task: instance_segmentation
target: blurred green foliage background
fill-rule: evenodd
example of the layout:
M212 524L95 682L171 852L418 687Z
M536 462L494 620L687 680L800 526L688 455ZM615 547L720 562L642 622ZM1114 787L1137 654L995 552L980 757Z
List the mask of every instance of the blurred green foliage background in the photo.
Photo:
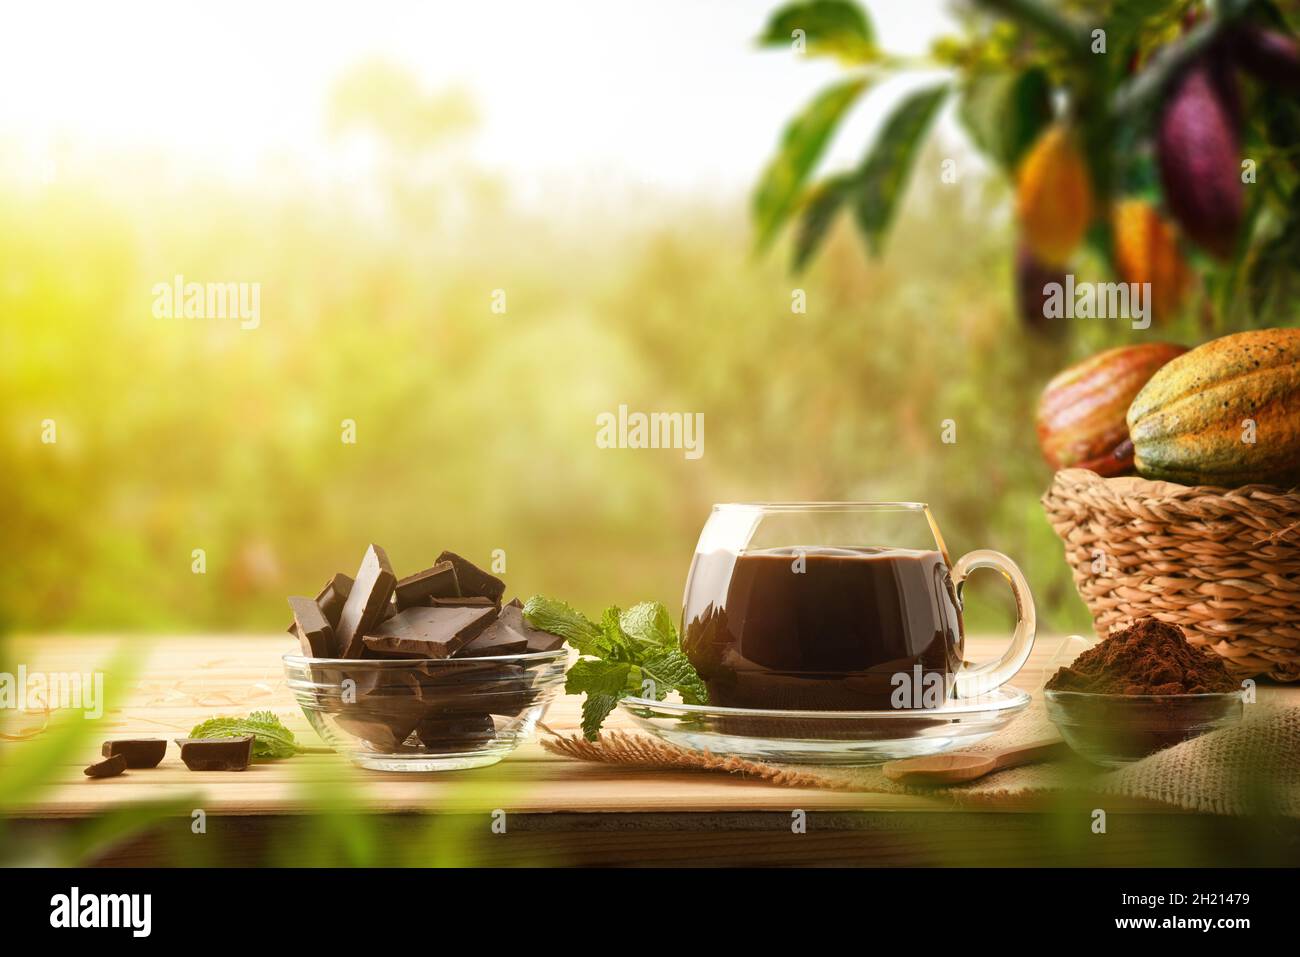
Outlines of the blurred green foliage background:
M936 176L914 176L885 256L868 261L848 228L837 229L816 264L792 278L781 255L755 259L744 181L730 195L662 196L647 187L613 208L601 197L557 200L551 213L525 212L505 200L510 186L447 155L475 127L475 105L456 93L426 93L397 67L369 62L338 81L330 113L338 134L369 138L379 158L364 181L323 185L285 175L271 185L153 177L128 167L78 168L37 184L0 177L0 385L3 413L0 464L8 495L0 520L9 557L0 593L6 623L19 631L276 631L286 618L285 595L314 592L335 570L353 571L368 541L385 545L400 573L424 567L444 547L483 561L504 548L512 593L551 593L590 609L654 598L676 607L697 534L715 500L922 499L931 502L954 554L979 546L1005 550L1026 568L1048 628L1087 627L1059 548L1037 504L1050 475L1037 454L1032 415L1041 384L1071 357L1126 335L1120 323L1062 341L1026 330L1014 310L1009 196L995 180L943 185ZM595 445L596 417L626 403L631 410L705 413L704 458L690 462L680 450L602 450ZM245 330L234 320L153 317L153 287L181 275L190 282L258 282L261 288L261 326ZM992 628L1011 619L1010 599L996 581L976 585L967 626ZM918 162L935 170L950 151L938 142ZM341 442L343 420L356 420L356 444ZM944 419L957 422L957 442L940 440ZM193 550L205 550L206 574L192 573ZM58 441L42 443L44 421L54 420ZM806 313L791 310L796 289L806 294ZM492 311L495 291L505 291L506 313Z

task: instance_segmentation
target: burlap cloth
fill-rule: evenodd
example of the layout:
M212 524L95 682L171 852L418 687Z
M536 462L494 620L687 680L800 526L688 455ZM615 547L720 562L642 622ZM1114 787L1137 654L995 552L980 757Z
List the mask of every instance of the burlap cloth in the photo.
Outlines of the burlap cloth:
M1117 796L1135 801L1221 815L1272 814L1300 817L1300 708L1249 705L1240 724L1196 737L1117 770L1099 769L1074 757L996 772L973 782L940 789L906 788L887 779L878 767L842 767L770 764L687 751L640 732L604 731L596 742L589 742L577 735L560 735L547 729L540 743L548 751L563 756L642 769L706 771L738 775L787 786L851 792L944 795L959 805L997 806L1071 798ZM1049 737L1054 730L1037 698L1032 706L1000 732L961 751L980 752Z

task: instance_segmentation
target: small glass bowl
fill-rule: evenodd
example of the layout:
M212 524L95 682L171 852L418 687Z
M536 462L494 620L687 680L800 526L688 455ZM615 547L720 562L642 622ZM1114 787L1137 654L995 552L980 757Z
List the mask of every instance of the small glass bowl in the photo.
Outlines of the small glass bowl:
M678 747L719 756L731 756L766 762L855 766L879 764L889 760L935 754L982 740L1005 726L1030 704L1030 695L1006 684L982 696L947 701L940 707L927 709L854 711L769 710L683 704L628 697L618 703L642 730Z
M1075 752L1092 763L1105 767L1119 767L1204 733L1234 724L1243 717L1244 691L1178 695L1123 695L1051 690L1045 690L1046 712L1064 739Z
M313 728L329 745L364 768L386 771L432 771L464 769L495 764L532 734L539 719L564 686L567 649L550 652L475 658L379 660L325 659L286 655L283 660L288 684Z

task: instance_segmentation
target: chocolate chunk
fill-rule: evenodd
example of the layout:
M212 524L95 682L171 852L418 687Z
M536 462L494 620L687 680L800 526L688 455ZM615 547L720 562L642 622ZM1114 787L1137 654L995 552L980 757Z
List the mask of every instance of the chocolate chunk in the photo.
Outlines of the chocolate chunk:
M402 749L405 741L414 729L419 717L404 718L367 715L338 715L334 719L339 726L347 732L365 741L380 752L396 752Z
M532 678L523 666L510 662L451 659L445 662L430 662L425 676L421 680L420 693L429 715L449 715L466 713L515 714L527 707L539 696L532 686Z
M518 608L522 610L524 607L524 603L520 599L516 597L506 604Z
M427 658L446 658L489 626L496 617L496 608L415 606L400 612L389 620L378 623L363 640L365 649L384 656Z
M333 628L337 628L339 622L342 609L354 583L352 578L342 573L337 573L322 589L316 597L316 601L329 624ZM297 634L296 622L290 624L286 630L290 634Z
M565 639L560 636L535 628L528 623L523 614L522 607L510 604L503 607L500 614L500 620L509 627L523 635L527 641L528 651L533 653L555 651L563 646Z
M436 598L453 598L461 595L455 569L450 561L441 561L430 568L399 580L395 585L394 597L397 610L426 603L427 599Z
M371 632L382 619L395 587L396 579L384 549L372 543L367 550L349 595L340 614L339 624L336 630L340 658L359 658L365 646L361 639Z
M478 636L470 640L455 653L453 657L483 657L519 654L528 651L528 641L524 635L510 626L508 622L499 616L493 623Z
M417 725L415 731L426 750L435 753L467 752L480 750L495 738L495 726L490 716L486 714L470 715L431 716L424 719Z
M127 759L122 754L116 754L86 767L83 772L89 778L105 778L115 776L124 772L128 766Z
M427 604L438 607L496 607L497 603L487 597L473 596L458 596L449 598L437 597L432 597L427 600Z
M305 657L328 658L338 657L340 649L337 642L336 634L316 600L299 596L295 596L287 599L294 615L295 629Z
M499 602L504 593L505 585L502 580L479 568L464 558L449 551L444 551L438 557L437 562L450 561L454 567L462 596L476 596L489 598L494 602Z
M101 753L104 757L122 756L125 760L126 767L134 769L156 768L165 755L167 744L166 739L154 738L106 741L102 744Z
M181 750L181 759L191 771L243 771L248 767L251 760L254 736L250 734L238 737L195 739L175 739Z

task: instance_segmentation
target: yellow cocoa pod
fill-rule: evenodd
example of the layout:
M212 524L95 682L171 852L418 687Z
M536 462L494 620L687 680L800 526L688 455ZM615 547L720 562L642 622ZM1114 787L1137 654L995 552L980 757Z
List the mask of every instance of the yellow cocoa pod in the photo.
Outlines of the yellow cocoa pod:
M1083 238L1092 216L1092 195L1089 174L1072 134L1066 127L1058 124L1048 128L1033 145L1022 162L1018 173L1017 210L1023 237L1037 258L1046 265L1063 266Z
M1113 241L1116 263L1122 279L1129 283L1149 283L1152 308L1156 320L1173 316L1184 303L1192 281L1192 274L1179 249L1177 232L1174 226L1163 218L1151 204L1136 198L1117 203L1112 216Z

